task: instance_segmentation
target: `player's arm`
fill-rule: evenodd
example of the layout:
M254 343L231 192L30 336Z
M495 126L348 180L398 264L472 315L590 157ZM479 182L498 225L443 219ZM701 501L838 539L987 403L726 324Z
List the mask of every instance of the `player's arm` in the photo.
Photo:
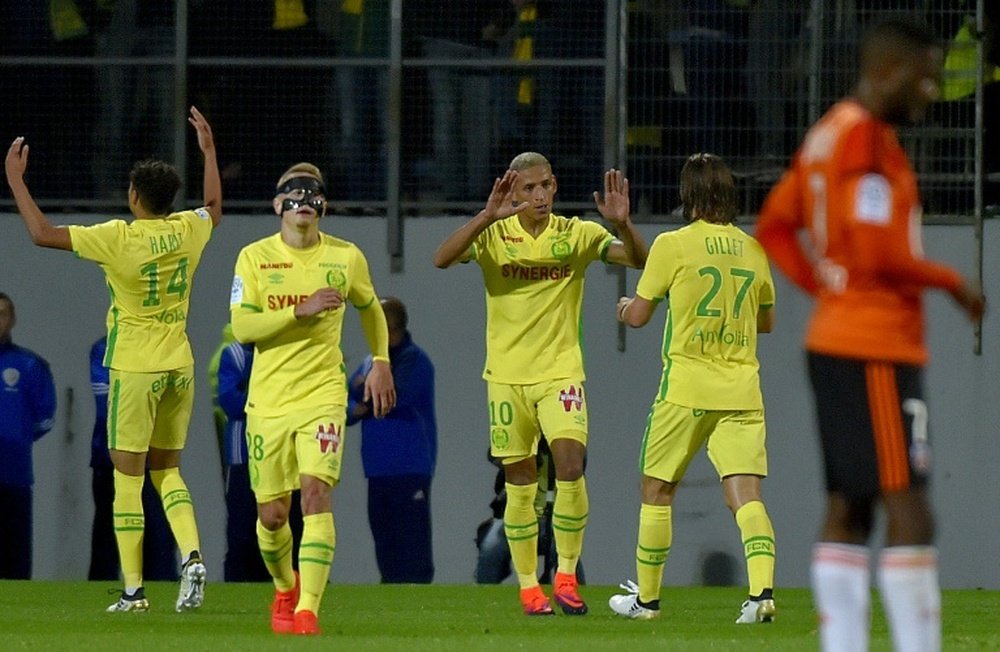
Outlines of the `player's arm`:
M518 173L508 169L502 178L496 178L491 193L483 210L448 236L435 252L433 260L435 266L442 269L448 268L455 263L469 258L471 248L477 237L494 222L508 217L528 208L529 202L514 203L514 191Z
M24 180L28 160L29 146L24 143L24 137L18 137L12 143L5 158L5 169L7 181L22 219L33 243L39 246L67 250L73 250L69 229L52 225L33 199Z
M28 381L32 384L30 392L32 403L31 408L34 440L37 440L50 431L54 424L56 405L56 397L54 381L48 363L39 357L34 366L33 378Z
M758 309L756 324L758 333L769 333L773 330L774 322L774 311L772 306L762 306Z
M246 361L245 353L240 343L232 343L223 351L218 368L218 403L228 419L232 420L244 418L248 391L249 372Z
M645 298L638 295L634 297L621 297L618 302L617 307L617 320L634 328L639 328L647 324L656 310L657 302Z
M616 228L617 238L608 247L605 258L609 262L639 269L644 268L648 252L644 240L630 219L629 182L619 170L611 169L605 173L604 184L605 190L603 199L598 191L593 192L598 211Z
M213 227L218 226L222 218L222 189L213 134L209 123L196 107L191 106L188 121L196 129L199 147L204 157L203 188L203 202L212 217Z
M363 402L371 402L373 415L377 418L383 417L395 406L396 400L395 386L389 362L388 351L388 330L384 312L376 297L367 306L359 309L361 325L372 355L372 365L365 379Z
M815 295L819 289L812 263L799 242L798 233L803 226L801 178L794 167L787 172L769 194L759 214L755 237L765 249L769 257L787 277L808 294Z

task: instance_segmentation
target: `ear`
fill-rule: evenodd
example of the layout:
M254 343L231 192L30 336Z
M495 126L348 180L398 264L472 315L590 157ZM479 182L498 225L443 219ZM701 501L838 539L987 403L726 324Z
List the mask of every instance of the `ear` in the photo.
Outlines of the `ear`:
M283 211L281 209L282 205L282 201L277 197L275 197L272 202L274 211L276 215L281 216Z

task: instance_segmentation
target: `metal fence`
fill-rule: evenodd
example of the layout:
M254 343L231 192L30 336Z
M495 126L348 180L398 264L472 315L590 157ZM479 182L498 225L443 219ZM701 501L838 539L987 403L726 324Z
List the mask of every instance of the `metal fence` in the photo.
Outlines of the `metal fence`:
M185 173L188 197L198 197L200 170L196 145L185 120L188 105L197 104L215 126L228 210L267 211L275 179L291 163L309 159L326 172L335 211L386 215L401 252L401 216L478 211L496 177L516 153L531 148L549 156L560 184L559 204L567 212L587 211L606 167L622 167L630 177L640 220L670 220L677 203L677 176L688 153L711 150L727 159L737 173L746 214L754 214L807 128L829 104L851 89L857 36L870 20L895 12L914 14L931 23L949 47L945 96L924 125L904 131L903 140L919 173L928 215L941 219L969 219L990 202L983 137L996 139L996 127L984 131L984 107L1000 84L983 85L993 69L984 56L986 0L573 0L36 0L1 0L0 16L6 35L0 46L0 106L5 137L24 135L32 146L30 185L43 205L71 210L99 210L122 207L130 162L153 155L175 162Z

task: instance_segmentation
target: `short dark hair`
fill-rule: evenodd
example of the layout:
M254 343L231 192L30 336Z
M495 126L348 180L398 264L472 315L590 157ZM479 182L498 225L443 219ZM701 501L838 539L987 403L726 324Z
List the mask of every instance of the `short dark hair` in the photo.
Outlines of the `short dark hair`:
M401 300L393 296L388 296L381 299L380 303L386 315L387 321L392 321L398 325L401 329L406 330L408 326L408 315L406 307Z
M690 156L683 167L680 177L680 196L685 220L689 222L699 219L709 222L726 224L735 221L737 210L735 183L731 172L723 160L714 154L699 153Z
M13 301L10 296L3 292L0 292L0 301L5 301L10 307L10 311L12 315L15 315L15 306Z
M175 195L182 185L180 177L174 166L156 159L147 159L135 163L129 175L129 179L132 186L137 192L141 203L146 209L157 215L165 215L171 212Z
M859 52L859 67L862 73L890 60L929 49L942 47L940 40L928 26L911 18L897 16L878 21L866 29L860 41Z

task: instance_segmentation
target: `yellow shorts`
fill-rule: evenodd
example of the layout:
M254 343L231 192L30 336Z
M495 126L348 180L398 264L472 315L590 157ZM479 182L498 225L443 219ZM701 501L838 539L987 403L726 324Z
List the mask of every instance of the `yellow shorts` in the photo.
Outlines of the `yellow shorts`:
M707 441L707 455L721 478L732 475L755 475L764 477L768 474L765 444L766 435L763 410L703 410L680 406L666 401L657 401L652 406L644 436L640 459L640 470L645 475L675 484L681 480L689 464L703 443Z
M138 453L147 452L150 447L171 450L183 449L187 437L194 401L194 369L190 366L177 370L151 373L110 370L108 402L108 441L109 449Z
M258 503L264 503L285 496L300 487L300 475L311 475L333 486L339 482L343 455L343 441L346 425L346 407L342 405L329 405L302 410L279 416L261 416L248 414L246 434L248 447L248 462L251 484Z
M587 407L582 381L562 379L529 385L515 385L487 383L491 434L491 453L494 457L515 461L535 456L540 436L544 435L548 441L559 438L569 438L587 445L588 421Z

